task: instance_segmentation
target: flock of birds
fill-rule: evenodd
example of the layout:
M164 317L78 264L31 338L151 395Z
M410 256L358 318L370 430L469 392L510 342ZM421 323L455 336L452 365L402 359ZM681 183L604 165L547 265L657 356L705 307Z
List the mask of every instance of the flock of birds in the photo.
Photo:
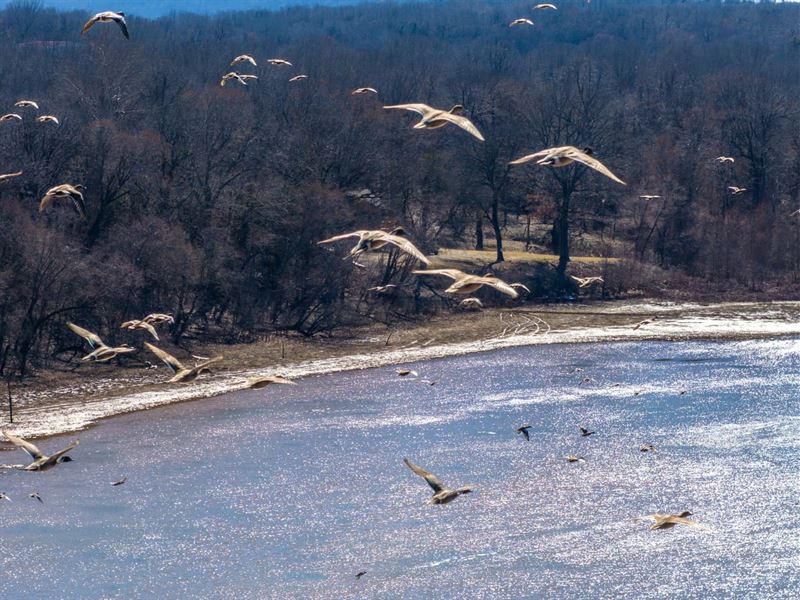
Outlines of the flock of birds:
M431 262L406 236L402 227L388 232L380 230L360 230L342 234L323 240L318 244L329 244L350 238L358 238L356 244L345 258L355 260L360 254L392 246L428 267ZM592 147L561 146L541 150L511 161L512 166L534 162L538 166L560 168L575 164L585 165L619 184L627 185L593 155ZM448 277L452 282L444 292L457 295L469 295L485 285L512 298L518 298L520 290L531 293L522 283L508 283L494 276L469 274L455 268L413 270L414 275ZM470 119L463 115L464 106L456 105L448 110L435 108L421 102L383 106L389 110L403 110L415 113L420 117L413 129L436 129L453 124L480 140L484 141L482 134ZM209 358L195 356L196 364L186 365L169 353L149 342L144 342L144 346L170 369L173 375L167 383L188 383L211 371L211 366L223 360L222 355ZM44 471L71 460L68 453L79 445L78 439L51 455L46 455L34 444L3 430L6 439L29 455L31 462L19 468L28 471ZM67 326L90 346L90 352L82 357L83 361L107 362L121 355L135 352L136 348L125 344L117 346L108 345L95 333L68 321ZM470 486L449 488L436 476L405 457L404 462L411 471L425 480L433 491L430 503L445 504L473 491ZM81 219L87 218L82 185L62 184L50 188L41 200L39 210L43 211L55 200L69 200ZM170 314L155 313L120 324L122 329L145 332L158 342L157 325L175 322ZM97 24L115 23L126 39L131 39L124 12L105 11L95 15L83 26L82 35ZM703 526L688 518L692 513L686 511L676 514L654 514L647 517L653 521L651 529L665 529L676 525ZM257 75L233 70L222 76L219 84L223 87L232 82L245 85L258 79ZM267 376L248 381L246 386L257 390L273 384L295 384L291 380L278 376ZM253 56L243 53L232 60L231 67L248 64L257 68L257 62ZM573 277L578 286L584 288L603 282L602 277ZM352 96L379 95L375 87L359 87L351 91ZM270 58L267 63L276 67L293 67L291 62L281 58ZM14 105L20 108L40 109L38 103L31 100L21 100ZM42 115L36 118L36 122L59 124L58 118L51 115ZM17 112L0 116L0 123L23 119ZM516 430L526 441L530 439L530 425L522 425ZM461 304L465 307L481 307L481 302L476 298L467 298ZM511 22L509 26L533 25L531 19L519 18ZM533 10L558 10L554 4L537 4ZM22 175L22 171L0 175L0 182ZM645 452L656 452L655 446L643 443L638 450ZM582 456L570 455L564 458L569 462L586 462ZM379 292L386 292L395 286L389 284L369 289ZM733 157L721 156L715 160L722 164L735 162ZM306 74L298 74L288 80L295 83L309 78ZM747 189L729 186L732 195L743 194ZM580 434L585 438L596 432L580 427ZM402 370L397 373L402 376L417 375L414 371ZM35 490L29 497L43 503L41 496ZM117 487L127 482L125 477L110 484ZM656 195L641 195L646 200L660 198ZM653 321L649 319L635 325L635 329ZM0 500L11 500L6 494L0 493ZM360 571L355 578L363 576L367 571Z

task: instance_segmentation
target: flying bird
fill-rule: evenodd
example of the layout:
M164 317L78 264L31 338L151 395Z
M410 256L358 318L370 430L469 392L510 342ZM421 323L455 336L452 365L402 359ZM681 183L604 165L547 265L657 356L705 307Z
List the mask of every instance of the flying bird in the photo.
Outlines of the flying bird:
M223 87L231 80L235 80L241 84L246 86L248 80L256 80L259 78L255 75L241 74L237 72L233 71L224 75L220 81L220 86Z
M646 319L637 323L633 326L633 330L637 330L645 325L651 324L657 320L657 317L651 317L653 318Z
M413 370L402 369L398 369L396 372L398 376L403 377L409 376L416 377L418 376L418 372Z
M348 256L354 258L364 252L376 250L390 244L395 246L401 250L427 265L431 263L411 241L404 237L404 232L401 228L397 228L389 233L379 230L362 230L340 235L318 242L318 244L325 244L334 242L351 237L359 237L357 244L351 250Z
M43 115L36 118L36 122L41 123L45 123L50 122L54 123L57 125L61 124L60 123L58 119L58 118L52 115Z
M418 123L413 126L414 129L434 129L442 127L450 123L455 124L469 133L481 141L484 141L484 137L470 120L460 115L464 108L462 105L455 105L448 111L434 108L425 104L417 103L384 106L383 109L396 109L407 110L419 114L422 118Z
M708 527L685 517L692 516L691 511L682 511L681 513L675 514L653 514L638 518L643 520L648 519L654 521L649 530L668 529L680 524L708 530Z
M273 59L268 59L267 62L272 65L283 66L292 66L292 63L287 60L282 59L278 58L271 58Z
M92 352L82 357L82 361L106 362L116 357L117 355L135 352L135 348L125 345L117 347L110 347L96 334L71 322L67 322L67 326L76 334L83 338L92 348Z
M230 64L231 67L242 62L249 62L254 66L258 66L255 60L251 55L243 55L236 56Z
M738 195L743 193L747 191L747 188L741 188L734 186L728 186L728 190L730 190L731 194L734 195Z
M465 486L454 489L447 488L438 477L413 463L407 458L403 458L404 462L411 471L423 478L433 490L434 494L429 502L433 504L446 504L463 494L471 493L473 488Z
M355 577L357 580L364 576L367 572L368 571L358 571L360 572L356 573Z
M37 110L39 109L39 106L37 102L30 100L19 100L13 105L16 107L28 107L33 108Z
M469 294L477 290L485 284L513 298L518 298L518 292L512 287L497 277L489 276L480 276L467 274L457 269L435 269L431 270L416 270L412 273L419 275L447 276L455 281L444 292L455 294Z
M135 330L142 330L146 331L152 335L155 340L159 340L159 337L154 326L146 321L142 320L135 319L133 320L127 321L121 324L120 328L134 331Z
M79 440L75 440L63 449L50 456L44 455L37 446L21 438L3 431L1 432L5 438L15 446L26 452L30 457L33 462L23 468L23 470L30 471L42 471L47 470L62 462L70 462L72 459L65 454L79 445Z
M22 175L23 174L22 170L17 172L5 174L0 174L0 182L2 182Z
M263 377L255 378L248 381L247 387L251 389L261 389L273 384L298 385L293 380L279 376L265 376Z
M535 23L531 20L526 18L518 18L514 20L509 24L509 27L513 27L521 25L526 25L533 26L534 24Z
M535 160L537 165L557 167L564 167L576 162L583 164L597 171L622 185L627 185L615 175L604 165L599 161L591 156L593 152L592 148L587 147L581 150L573 146L564 146L546 149L520 158L510 162L511 165L515 165L524 164Z
M733 163L736 161L733 157L724 156L720 156L715 159L715 160L720 163L724 163L728 162Z
M549 3L541 3L543 4L538 4L532 8L534 9L532 10L543 9L548 9L557 10L557 6L553 4Z
M81 35L85 34L90 29L97 23L109 23L114 22L119 26L125 38L130 39L129 33L125 17L125 13L121 12L105 11L97 14L87 21L82 30Z
M482 302L477 298L471 297L463 299L459 304L458 308L465 311L478 311L482 310L484 306Z
M40 202L39 211L41 214L54 199L69 199L83 221L87 220L86 208L82 191L85 188L81 185L62 184L50 188L42 198Z
M145 341L144 346L158 357L175 374L172 378L168 380L168 383L175 383L180 382L187 383L196 380L199 375L210 371L209 366L222 360L223 356L217 356L200 362L193 367L189 368L185 366L176 358L167 352Z
M642 452L655 452L657 451L655 447L651 444L647 443L639 445L639 451Z
M591 431L581 426L582 427L579 427L581 434L582 437L587 437L596 433L595 431Z
M289 79L289 82L294 82L302 80L308 79L308 75L302 74L301 75L297 75Z
M397 288L398 286L394 284L388 284L386 285L375 286L367 289L367 291L382 294L388 293Z
M37 491L32 491L29 495L30 498L38 500L41 503L43 503L43 500Z
M22 121L22 117L18 114L14 113L11 113L0 116L0 122L8 121L11 120L16 119Z
M604 283L604 279L599 276L595 276L580 278L582 277L571 276L572 279L578 283L579 288L585 288L598 283Z
M4 493L0 492L0 500L6 500L10 502L11 502L11 500L9 496Z
M639 198L645 200L650 200L659 199L662 197L659 195L640 195Z
M526 441L530 440L529 430L533 427L531 425L527 424L521 426L516 429L516 432L524 437Z
M565 460L570 463L579 462L584 462L585 464L586 460L581 456L575 455L569 455L565 457Z
M370 93L374 94L378 94L378 92L375 88L369 87L359 87L352 91L350 95L360 95Z
M127 481L127 477L126 476L121 479L113 482L112 481L111 486L115 486L114 487L122 485Z
M172 315L168 314L160 313L153 313L146 316L142 319L144 322L156 325L167 322L168 323L174 323L174 319Z

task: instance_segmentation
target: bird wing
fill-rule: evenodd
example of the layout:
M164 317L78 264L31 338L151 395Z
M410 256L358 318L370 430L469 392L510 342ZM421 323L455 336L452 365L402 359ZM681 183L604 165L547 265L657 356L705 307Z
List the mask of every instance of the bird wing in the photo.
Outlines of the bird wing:
M662 520L664 523L681 524L698 528L700 529L709 530L710 528L693 520L677 516L671 515Z
M560 148L552 148L543 150L521 157L510 162L509 164L514 165L524 164L529 162L543 158L549 155Z
M505 294L510 296L513 298L517 298L519 294L517 291L505 282L498 278L494 277L487 276L482 278L485 284L490 286Z
M86 209L83 194L77 190L69 192L70 199L75 209L83 220L87 220Z
M4 174L0 175L0 182L1 182L14 177L20 176L24 173L21 171L17 171L19 172Z
M199 371L207 367L212 364L214 364L223 360L223 356L219 355L199 363L194 368Z
M444 489L444 484L439 478L410 461L408 458L404 458L404 463L416 474L425 479L425 480L434 491L434 493L437 493Z
M363 230L357 231L345 234L341 234L327 239L322 241L318 242L318 244L323 244L330 243L344 239L352 237L361 237L367 231Z
M611 179L623 185L628 185L608 169L608 168L599 161L580 150L573 148L564 153L565 156L583 164L605 175Z
M144 329L153 336L155 340L159 341L159 337L155 328L153 325L145 321L139 321L138 327Z
M424 116L436 110L428 105L420 103L411 103L409 104L391 105L382 107L385 109L401 109L408 110Z
M456 281L463 279L468 276L463 272L456 269L434 269L430 270L417 270L413 271L413 274L422 275L440 275L448 277Z
M67 322L67 326L76 334L86 340L93 349L106 346L102 339L98 335L71 322Z
M116 16L113 20L115 21L120 28L123 34L126 39L130 39L129 33L126 22L124 17L120 16Z
M400 236L389 234L383 234L377 238L379 239L383 239L396 246L403 251L427 265L430 264L429 259L409 240Z
M441 114L436 116L437 119L442 119L453 123L468 132L481 141L485 141L483 136L474 124L466 117L459 115L444 112Z
M44 457L38 447L31 443L23 439L3 431L5 438L15 446L22 449L30 456L32 460L38 460Z
M49 458L49 460L55 462L62 456L71 450L79 445L79 440L74 440L76 441L71 442L68 446L52 455Z
M40 202L39 212L42 213L48 206L55 196L51 189L43 196Z
M98 20L98 15L95 15L87 21L83 28L82 27L81 35L85 34Z
M186 369L183 364L173 356L167 352L145 341L144 345L173 371L173 374Z
M279 384L298 385L293 381L280 376L267 376L264 377L253 379L248 382L248 387L252 389L261 389L271 384Z

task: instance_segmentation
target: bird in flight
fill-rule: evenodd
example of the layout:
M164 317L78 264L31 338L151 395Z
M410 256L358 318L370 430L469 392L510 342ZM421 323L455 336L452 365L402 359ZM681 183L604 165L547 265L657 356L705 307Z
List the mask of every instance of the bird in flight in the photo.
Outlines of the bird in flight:
M38 500L41 503L43 503L43 500L37 491L32 491L29 495L30 498Z
M86 208L82 191L85 188L81 185L62 184L50 188L41 199L39 209L39 213L43 212L54 199L69 199L83 221L87 220Z
M25 466L22 470L33 471L42 471L47 470L62 462L70 462L72 459L65 454L79 445L79 440L75 440L63 449L49 456L43 454L36 445L21 438L3 431L4 437L15 446L26 452L30 457L32 461L29 465Z
M646 443L639 445L639 448L640 452L655 452L657 451L655 447L652 444Z
M60 124L58 118L52 115L43 115L36 118L36 122L41 123L45 123L50 122L54 123L58 126Z
M196 380L199 375L210 371L209 366L222 360L223 356L218 356L203 360L193 367L190 368L185 366L176 358L167 352L145 341L144 346L158 357L174 374L172 378L168 380L168 383L175 383L179 382L186 383Z
M581 426L579 427L581 434L582 437L587 437L596 433L595 431L591 431Z
M637 323L633 326L633 330L637 330L643 326L646 325L650 324L656 321L657 317L651 317L653 318L646 319Z
M577 282L580 288L585 288L598 283L604 283L604 279L599 276L595 276L580 278L582 277L571 276L572 279Z
M230 64L231 67L242 62L249 62L254 66L258 66L255 60L252 56L244 54L242 55L236 56Z
M14 113L11 113L0 116L0 122L8 121L11 120L16 119L22 121L22 117L18 114Z
M11 500L9 496L4 493L0 492L0 500L6 500L10 502L11 502Z
M691 511L682 511L681 513L673 514L656 514L648 515L638 518L644 520L649 519L653 521L650 530L668 529L680 524L702 529L708 530L708 527L685 517L692 516Z
M720 163L727 163L725 162L734 163L735 161L736 160L732 157L724 156L720 156L715 159L715 160Z
M359 579L364 576L367 572L367 571L363 570L365 571L359 571L355 576L356 579Z
M375 88L369 87L359 87L352 91L350 95L359 95L371 93L374 94L378 94L378 92Z
M462 494L467 494L472 492L472 488L468 486L463 486L456 489L447 488L438 477L415 464L407 458L403 458L404 462L411 471L423 478L434 491L430 503L435 504L445 504L450 502Z
M252 379L248 381L248 388L253 389L261 389L273 384L297 385L296 382L284 377L274 375L272 376L266 376Z
M96 334L71 322L67 322L67 326L76 334L83 338L92 347L92 352L82 357L82 361L106 362L116 357L117 355L135 352L135 349L127 345L123 345L116 347L110 347Z
M401 369L397 369L396 372L398 376L403 377L409 376L416 377L418 376L418 372L413 370Z
M302 74L293 77L289 79L289 82L294 82L303 80L308 79L308 75Z
M142 319L144 322L156 325L167 322L170 323L175 323L174 318L171 314L157 313L153 313L146 316Z
M516 432L524 437L526 441L530 440L529 430L533 427L531 425L527 424L521 426L516 429Z
M16 107L28 107L33 108L37 110L39 109L39 106L37 102L30 100L19 100L13 105Z
M357 244L351 250L348 256L354 258L362 253L379 249L389 244L393 245L427 265L431 262L422 253L411 241L404 237L404 232L402 228L397 228L388 233L380 230L360 230L345 234L338 235L319 242L317 244L323 244L332 243L344 239L352 237L359 237Z
M514 20L509 24L509 27L513 27L521 25L525 25L534 26L534 22L532 20L525 18L518 18Z
M581 456L575 455L569 455L565 457L565 460L570 463L579 462L584 462L585 464L586 460Z
M22 175L23 174L22 170L17 172L5 174L0 174L0 182L2 182Z
M119 26L125 38L130 40L130 37L125 18L125 13L121 12L105 11L97 14L87 21L82 30L81 35L85 34L90 29L97 23L109 23L114 22Z
M283 66L292 66L292 63L287 60L282 59L278 58L271 58L273 59L268 59L267 62L272 65Z
M114 487L122 485L127 481L127 477L124 477L119 480L112 482L111 485L112 486Z
M512 165L517 165L535 161L537 165L556 167L564 167L576 162L583 164L597 171L622 185L627 185L622 180L613 173L603 164L592 156L593 152L591 148L587 147L581 150L573 146L565 146L546 149L535 153L524 156L509 163Z
M462 105L455 105L448 111L441 109L437 109L425 104L419 103L405 104L384 106L383 109L398 109L411 111L421 115L422 119L412 127L415 129L434 129L442 127L450 123L457 125L481 141L485 140L480 132L470 120L460 114L464 108Z
M234 80L241 84L246 86L248 80L256 80L259 78L255 75L241 74L235 71L233 71L224 75L220 81L220 86L223 87L231 80Z
M639 198L645 200L650 200L659 199L662 197L659 195L640 195Z
M483 309L483 303L477 298L472 297L463 299L459 304L458 308L465 311L479 311Z
M734 195L739 195L747 191L747 188L741 188L734 186L728 186L728 190L730 190L731 194Z
M557 6L553 4L549 3L541 3L543 4L538 4L532 8L535 10L540 9L548 9L557 10Z
M444 291L448 293L459 294L469 294L475 291L484 285L487 285L513 298L517 298L519 293L511 286L497 277L489 276L480 276L467 274L457 269L434 269L432 270L416 270L412 272L417 275L436 276L447 276L455 281Z
M159 340L159 337L153 325L144 320L134 319L122 323L120 327L121 329L134 330L145 330L153 336L155 340Z

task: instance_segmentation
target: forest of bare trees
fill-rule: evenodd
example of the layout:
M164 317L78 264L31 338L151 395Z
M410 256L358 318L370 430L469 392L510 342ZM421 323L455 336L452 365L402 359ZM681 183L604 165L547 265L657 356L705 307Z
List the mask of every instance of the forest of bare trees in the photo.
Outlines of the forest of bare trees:
M414 265L390 252L361 267L341 259L347 249L318 246L316 241L350 229L403 227L422 250L486 247L498 260L475 270L502 272L505 244L559 257L519 275L532 290L529 301L575 293L567 277L572 253L623 259L620 276L641 278L618 283L617 290L668 273L734 286L792 285L800 278L800 206L800 5L780 3L594 0L561 2L558 10L535 15L533 28L508 28L509 20L531 12L527 3L382 4L226 14L214 17L179 15L152 21L129 17L130 42L110 26L79 35L87 14L44 9L35 2L17 2L0 12L0 113L21 112L23 121L0 122L0 173L23 170L22 176L0 183L0 374L17 373L72 357L81 342L63 326L69 319L124 338L118 323L156 310L174 314L170 340L179 344L188 336L224 342L248 341L270 331L315 335L358 323L409 319L442 305L442 298L410 273ZM543 148L566 144L588 147L629 184L625 188L585 168L509 167L509 160ZM459 102L487 139L483 144L456 128L415 132L410 114L382 110L383 104L422 102L447 108ZM40 215L38 202L47 189L61 183L84 184L88 219L81 221L67 203L56 202ZM262 59L249 86L218 85L232 58L244 52ZM12 106L23 97L39 101L41 114L57 115L61 124L36 123L34 110ZM369 295L366 288L389 282L407 286L389 297ZM377 87L380 95L350 96L352 88ZM294 67L267 66L269 56L290 59ZM720 154L735 157L734 164L714 161ZM747 193L732 196L727 186L747 188ZM308 80L287 81L302 72Z

